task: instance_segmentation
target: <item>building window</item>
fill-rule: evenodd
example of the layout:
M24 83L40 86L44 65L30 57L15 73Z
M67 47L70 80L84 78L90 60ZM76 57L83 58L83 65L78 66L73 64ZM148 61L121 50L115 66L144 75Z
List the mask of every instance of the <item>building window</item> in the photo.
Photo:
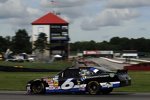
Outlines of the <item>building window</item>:
M38 33L44 33L44 27L38 27Z
M62 32L63 37L64 36L68 36L68 33L66 32Z
M51 36L60 36L60 34L51 34Z
M62 26L62 29L66 30L67 28L68 30L68 26Z
M56 36L61 35L61 33L51 33L51 36Z
M57 25L51 25L51 28L61 28L61 26Z

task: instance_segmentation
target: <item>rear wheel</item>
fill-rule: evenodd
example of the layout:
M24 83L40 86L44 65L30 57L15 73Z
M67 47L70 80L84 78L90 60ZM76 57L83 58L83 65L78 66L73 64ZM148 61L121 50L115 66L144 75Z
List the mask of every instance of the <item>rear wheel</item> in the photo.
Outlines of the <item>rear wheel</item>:
M34 82L31 86L31 90L33 94L44 94L45 92L45 87L43 83L41 82Z
M92 81L87 84L87 89L88 93L94 95L94 94L98 94L100 87L99 83L96 81Z

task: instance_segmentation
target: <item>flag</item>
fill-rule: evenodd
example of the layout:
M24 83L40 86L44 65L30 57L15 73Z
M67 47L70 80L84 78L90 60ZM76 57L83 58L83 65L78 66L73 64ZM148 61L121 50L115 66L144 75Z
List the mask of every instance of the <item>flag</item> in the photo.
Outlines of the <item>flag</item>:
M53 5L57 5L59 3L53 0L51 0L51 3L49 4Z

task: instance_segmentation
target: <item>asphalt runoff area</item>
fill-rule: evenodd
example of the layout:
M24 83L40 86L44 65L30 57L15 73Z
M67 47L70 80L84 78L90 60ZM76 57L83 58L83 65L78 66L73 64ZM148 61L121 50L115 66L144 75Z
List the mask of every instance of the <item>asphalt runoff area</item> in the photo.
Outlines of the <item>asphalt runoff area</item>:
M23 91L0 91L0 100L149 100L150 98L150 93L133 93L117 92L112 92L111 94L107 95L94 95L82 94L78 95L80 94L53 94L37 95L29 95L25 93L27 92Z

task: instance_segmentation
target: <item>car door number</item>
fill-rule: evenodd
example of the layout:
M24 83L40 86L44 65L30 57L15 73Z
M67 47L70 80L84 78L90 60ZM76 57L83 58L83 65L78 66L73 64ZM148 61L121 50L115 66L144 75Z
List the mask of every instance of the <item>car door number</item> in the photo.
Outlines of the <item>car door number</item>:
M61 89L68 90L66 89L70 89L74 87L74 83L72 82L73 78L71 78L67 79L61 86Z

